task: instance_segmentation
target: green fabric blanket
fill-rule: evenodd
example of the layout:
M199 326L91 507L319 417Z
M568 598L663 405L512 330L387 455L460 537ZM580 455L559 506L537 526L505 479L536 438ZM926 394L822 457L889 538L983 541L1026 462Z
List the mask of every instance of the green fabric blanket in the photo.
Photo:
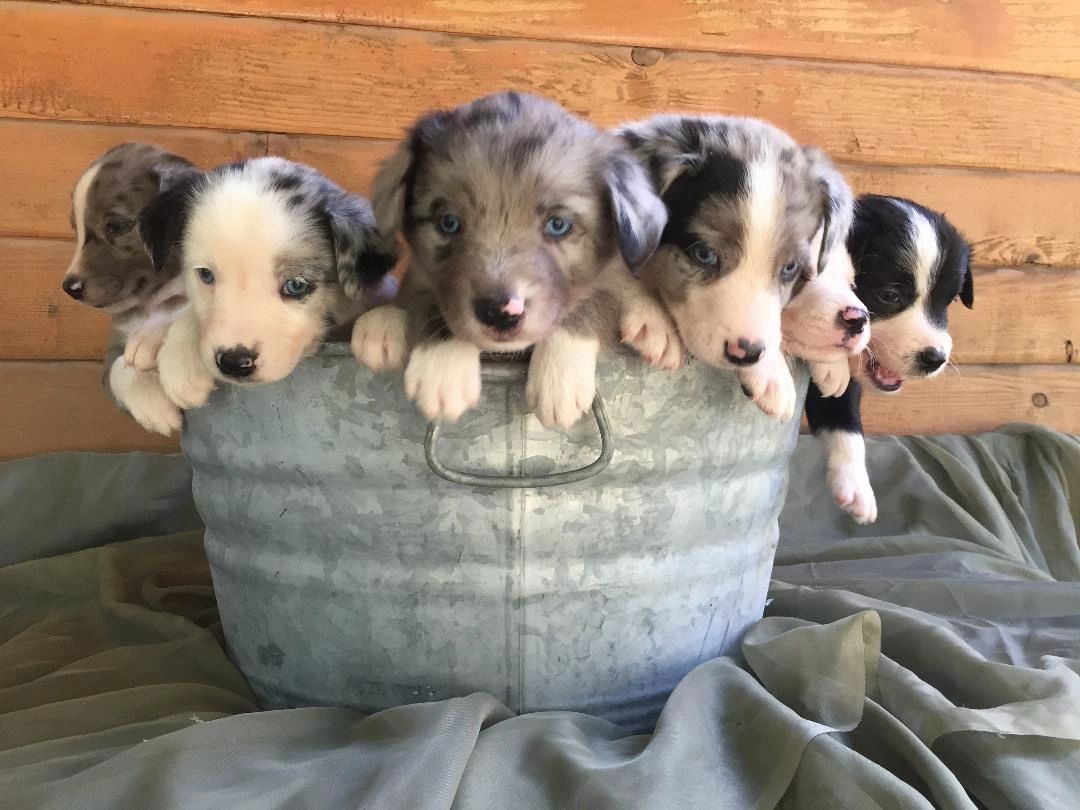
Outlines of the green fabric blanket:
M342 708L259 712L246 684L222 650L210 580L188 491L190 480L184 460L170 457L60 455L0 464L0 729L0 807L23 808L370 808L864 808L1053 808L1077 806L1080 782L1080 440L1044 430L1019 426L983 436L870 439L868 455L882 516L874 527L852 525L829 501L819 443L804 437L795 458L769 607L743 643L745 662L717 659L695 669L674 692L653 735L632 737L606 722L569 712L516 716L486 694L397 708L369 717Z

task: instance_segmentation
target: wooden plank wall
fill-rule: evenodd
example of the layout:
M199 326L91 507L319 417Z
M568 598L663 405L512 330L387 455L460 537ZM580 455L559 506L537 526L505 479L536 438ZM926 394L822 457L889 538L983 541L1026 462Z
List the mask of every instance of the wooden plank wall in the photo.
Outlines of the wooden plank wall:
M975 243L976 310L953 309L957 369L937 380L911 384L899 398L867 397L867 427L876 432L976 431L1019 419L1080 433L1080 378L1076 364L1080 327L1080 8L1076 0L995 0L943 3L884 3L867 0L653 0L636 2L421 0L344 4L322 0L93 0L89 2L0 2L0 256L8 282L0 287L0 458L58 449L169 449L176 443L149 437L112 408L99 388L97 366L108 324L64 297L57 284L70 256L69 196L72 183L90 161L109 146L127 140L151 140L206 165L248 155L281 154L314 164L351 189L366 191L376 163L415 115L508 86L543 93L603 125L667 110L749 114L768 118L806 142L822 145L844 166L856 190L904 194L946 211Z

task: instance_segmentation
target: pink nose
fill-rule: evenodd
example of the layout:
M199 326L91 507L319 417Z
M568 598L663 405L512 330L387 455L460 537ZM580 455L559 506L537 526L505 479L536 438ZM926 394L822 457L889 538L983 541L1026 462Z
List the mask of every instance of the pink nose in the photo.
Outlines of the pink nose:
M501 310L505 314L511 316L519 316L523 314L525 310L525 301L519 296L513 295L505 303Z

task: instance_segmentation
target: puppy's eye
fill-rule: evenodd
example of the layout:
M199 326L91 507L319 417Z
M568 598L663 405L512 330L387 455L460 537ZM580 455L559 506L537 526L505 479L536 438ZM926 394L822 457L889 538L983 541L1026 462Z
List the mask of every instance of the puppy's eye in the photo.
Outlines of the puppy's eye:
M449 213L445 213L438 219L438 227L444 234L451 235L457 234L461 229L461 221L454 215Z
M779 276L782 283L788 283L794 280L797 275L800 267L796 261L790 261L783 266L780 271Z
M311 289L311 284L305 279L298 277L287 279L282 288L282 294L289 297L301 297Z
M204 284L211 285L214 283L215 279L213 271L205 267L199 267L196 271L199 278Z
M114 238L126 233L133 227L133 220L118 217L108 219L105 225L105 232L109 238Z
M890 288L883 288L877 292L877 297L880 302L887 306L898 306L901 302L901 296L897 290Z
M718 257L716 251L703 242L699 242L692 245L688 251L688 255L696 262L702 265L709 266L715 266L718 262Z
M546 222L544 228L544 233L549 236L555 239L560 239L566 236L572 230L573 224L571 220L557 216L552 216Z

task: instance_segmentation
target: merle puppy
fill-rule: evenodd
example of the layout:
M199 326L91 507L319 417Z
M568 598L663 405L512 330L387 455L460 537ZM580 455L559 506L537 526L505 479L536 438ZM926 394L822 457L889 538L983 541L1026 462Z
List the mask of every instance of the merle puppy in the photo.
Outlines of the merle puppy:
M62 283L64 291L75 300L111 315L113 328L105 360L104 383L116 402L147 430L167 435L181 426L181 411L165 396L154 369L156 353L164 334L161 328L186 304L177 261L166 262L155 272L137 232L136 220L148 204L160 193L198 172L188 160L150 144L126 143L109 150L91 164L76 183L72 196L71 223L76 235L76 249Z
M650 361L670 368L681 360L681 347L670 319L627 270L650 258L665 223L665 210L643 170L618 139L540 97L505 91L419 120L377 177L372 201L384 235L402 232L410 249L410 261L396 307L383 307L360 318L353 333L353 349L359 361L377 370L404 366L406 392L427 418L453 421L480 400L480 352L515 353L532 348L526 393L530 405L544 426L571 427L590 406L595 394L595 361L600 348L620 334Z
M931 377L940 373L948 362L952 346L947 317L948 306L958 298L968 309L973 307L973 283L968 242L944 216L908 199L866 194L857 199L855 220L847 242L855 270L855 291L871 312L872 333L868 350L863 355L856 374L875 389L887 393L899 391L906 377ZM827 445L829 486L835 499L858 523L872 523L877 517L876 501L867 473L860 411L861 388L855 379L838 398L825 398L813 383L805 403L809 426Z

